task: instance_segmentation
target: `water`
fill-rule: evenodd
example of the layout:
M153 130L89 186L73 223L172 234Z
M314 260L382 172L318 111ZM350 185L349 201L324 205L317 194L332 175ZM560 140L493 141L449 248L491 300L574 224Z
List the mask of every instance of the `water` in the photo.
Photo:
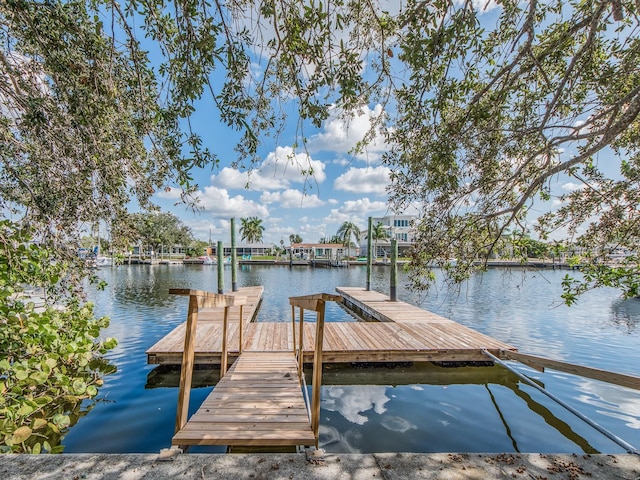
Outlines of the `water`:
M552 452L621 453L623 449L502 367L474 367L446 368L420 363L395 366L326 366L323 379L320 446L335 453L398 452ZM104 291L90 291L98 315L111 316L111 325L104 335L118 337L120 345L108 355L119 371L107 377L93 408L73 426L63 442L67 453L90 452L122 453L133 452L156 452L170 445L175 419L178 392L176 370L146 365L145 350L186 319L187 298L168 295L168 288L177 287L217 291L217 270L208 266L124 266L100 272L109 285ZM406 279L401 272L398 297L518 347L520 351L603 369L640 376L640 299L620 300L615 290L603 289L587 293L575 307L559 306L560 280L568 271L527 272L497 269L475 277L455 291L448 290L441 281L429 295L415 295L403 288ZM544 374L516 364L517 368L569 404L636 448L640 447L640 392L549 370ZM250 266L238 272L239 286L263 285L266 291L257 321L290 321L288 297L322 292L333 293L336 286L365 286L365 268L359 266L346 269L315 269L300 267ZM206 386L192 389L192 412L207 395L217 377L216 371L196 371L196 381ZM372 289L388 294L388 268L376 267L373 273ZM347 313L330 302L326 321L352 321ZM220 447L200 447L192 451L223 452ZM226 290L232 285L228 267L225 279Z

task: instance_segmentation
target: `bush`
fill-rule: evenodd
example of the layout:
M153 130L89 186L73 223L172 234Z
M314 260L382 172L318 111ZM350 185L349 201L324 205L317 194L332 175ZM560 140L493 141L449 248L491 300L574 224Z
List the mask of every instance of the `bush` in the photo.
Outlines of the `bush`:
M67 268L64 262L56 261L50 250L32 243L29 231L6 220L0 223L0 452L29 453L62 452L60 442L67 430L92 405L82 402L95 398L102 383L101 375L114 370L101 356L117 344L115 339L98 340L101 330L109 325L108 317L94 318L92 304L82 302L71 286L66 292L64 287ZM21 296L25 285L44 289L44 305L37 308L30 297Z

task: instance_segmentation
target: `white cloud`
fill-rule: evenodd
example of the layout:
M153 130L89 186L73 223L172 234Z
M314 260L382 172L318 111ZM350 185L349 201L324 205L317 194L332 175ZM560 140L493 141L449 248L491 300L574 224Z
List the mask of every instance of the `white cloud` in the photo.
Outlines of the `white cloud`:
M332 114L322 127L324 131L312 136L307 143L307 147L311 152L326 151L348 153L363 139L371 127L371 121L384 114L381 104L377 106L372 110L365 106L360 113L349 119L343 118L338 110L332 109ZM374 162L380 159L382 153L387 150L387 145L379 131L369 143L365 151L356 155L358 159ZM338 159L337 162L344 162L344 159Z
M288 189L281 192L265 192L261 195L260 199L263 204L279 203L282 208L312 208L324 205L324 202L318 198L317 194L308 195L298 190Z
M218 217L225 217L225 218L246 216L248 211L252 216L265 217L269 217L269 211L266 206L262 205L250 200L245 199L242 195L238 195L231 197L226 189L209 186L195 195L199 201L198 205L211 215Z
M228 167L223 168L220 173L211 177L212 185L223 188L236 189L247 189L260 191L271 190L278 190L288 188L292 184L304 184L309 181L320 183L326 180L325 166L322 161L314 160L305 153L294 153L293 148L288 147L277 147L275 151L270 153L259 167L244 172Z
M386 195L386 188L390 181L390 171L389 167L379 166L371 168L350 168L348 171L336 178L334 185L334 189L356 193L374 193L377 195Z
M328 223L332 223L341 224L346 221L354 222L360 226L364 225L364 220L366 217L384 214L389 209L385 202L376 201L372 202L368 198L364 198L354 201L346 201L339 209L332 209L330 213L325 220Z
M168 187L164 190L160 191L156 193L156 196L160 198L165 199L177 200L181 198L181 192L182 192L180 188Z
M585 185L581 183L568 182L561 185L562 190L571 191L580 190L585 188Z

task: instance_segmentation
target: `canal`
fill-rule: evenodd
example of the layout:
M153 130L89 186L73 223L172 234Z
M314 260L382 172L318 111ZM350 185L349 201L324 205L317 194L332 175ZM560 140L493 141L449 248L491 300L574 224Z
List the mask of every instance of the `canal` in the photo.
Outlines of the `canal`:
M420 364L327 366L323 377L320 446L331 453L396 452L533 452L620 453L623 449L502 367L472 366L448 367ZM89 289L89 297L96 305L96 314L109 316L112 323L104 335L117 337L120 345L107 356L118 370L107 377L96 402L91 403L63 441L66 453L95 452L115 453L156 452L171 445L178 394L176 369L147 365L145 350L186 319L186 298L168 295L169 288L189 288L218 291L216 267L196 265L133 265L100 270L101 277L109 283L104 291ZM640 376L640 299L621 300L616 290L604 289L586 293L576 306L567 307L560 303L561 280L569 271L523 271L519 269L493 269L452 290L440 279L427 295L406 291L406 277L400 272L398 299L420 306L519 348L522 352ZM518 364L518 369L596 422L636 447L640 447L640 392L550 370L541 373ZM290 321L289 296L324 292L333 293L336 286L365 286L365 267L323 269L277 266L242 266L238 272L239 286L263 285L265 290L257 321ZM197 370L191 403L193 412L217 381L217 370ZM388 294L389 268L374 266L372 289ZM330 303L326 321L354 321L345 311ZM201 447L193 452L223 452L219 447ZM225 272L225 290L230 289L231 277L228 266Z

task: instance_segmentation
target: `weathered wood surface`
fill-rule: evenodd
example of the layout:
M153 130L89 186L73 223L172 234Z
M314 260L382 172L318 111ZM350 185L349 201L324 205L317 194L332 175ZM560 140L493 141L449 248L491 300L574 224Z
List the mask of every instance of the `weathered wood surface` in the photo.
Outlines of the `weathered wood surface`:
M504 352L505 359L518 361L531 367L542 371L546 368L550 368L555 370L610 383L638 390L640 390L640 377L612 372L606 371L600 369L578 365L570 363L512 351Z
M341 288L336 290L350 302L357 302L369 309L383 312L387 320L380 322L326 322L324 330L323 363L362 362L443 361L487 361L481 350L485 349L497 356L501 356L501 350L516 350L512 346L440 316L402 302L391 302L382 294L358 288ZM294 351L291 322L280 318L278 322L255 322L246 325L244 332L243 349L247 351ZM195 354L197 364L215 364L220 362L222 328L220 322L209 324L199 321ZM162 349L154 346L147 352L149 364L180 364L184 327L179 327L166 337ZM315 339L315 313L306 311L304 326L304 362L313 362ZM237 326L231 321L229 333L229 359L237 358Z
M307 411L298 377L296 360L292 352L248 352L244 351L183 428L174 435L172 445L185 446L189 445L272 446L315 445L316 441Z
M208 308L199 308L195 348L196 363L201 363L202 358L212 357L204 363L219 363L222 341L224 308L220 307ZM241 306L234 306L229 308L228 350L232 357L238 355L239 335L238 323L241 307L243 319L243 334L247 332L247 327L254 318L261 300L264 289L262 286L240 288L237 292L228 292L225 297L237 296L246 298L246 303ZM170 363L177 364L181 361L185 335L186 323L182 323L147 350L148 362L154 364ZM174 358L169 362L162 361L167 356ZM184 292L191 292L185 288Z

